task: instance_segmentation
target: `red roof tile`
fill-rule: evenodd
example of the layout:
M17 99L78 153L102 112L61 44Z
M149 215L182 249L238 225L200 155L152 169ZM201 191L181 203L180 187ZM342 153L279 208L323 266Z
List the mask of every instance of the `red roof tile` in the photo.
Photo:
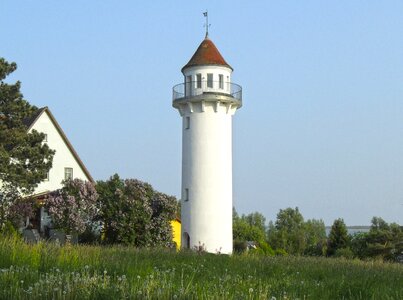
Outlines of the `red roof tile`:
M228 67L233 70L231 66L226 62L212 41L207 37L202 41L202 42L192 57L186 65L182 68L182 72L186 68L195 66L210 65L219 65Z

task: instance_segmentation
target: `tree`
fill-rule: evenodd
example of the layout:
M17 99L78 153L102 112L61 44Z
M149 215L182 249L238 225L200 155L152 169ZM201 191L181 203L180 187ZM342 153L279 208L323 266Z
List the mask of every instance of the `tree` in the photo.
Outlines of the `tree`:
M26 120L34 115L38 108L31 105L24 99L20 89L21 85L19 81L13 84L9 84L4 81L7 76L16 70L16 64L7 62L4 58L0 58L0 171L0 228L7 218L10 206L22 195L29 195L34 189L45 177L47 173L52 166L52 162L54 151L49 148L46 143L42 143L44 139L45 135L34 130L29 133L27 131Z
M284 249L287 253L292 254L303 254L306 246L305 232L304 223L304 219L302 215L299 211L298 206L294 209L291 208L281 209L277 215L277 218L274 224L271 222L269 223L268 234L268 242L276 249Z
M306 242L306 247L304 251L304 255L320 256L325 255L327 246L326 245L327 241L325 223L321 220L311 219L306 221L304 225Z
M79 234L84 232L88 226L91 226L98 211L97 206L98 195L92 182L85 182L79 179L75 179L73 180L68 180L64 182L64 187L51 193L45 204L45 207L48 211L56 228L62 229L67 234Z
M349 237L346 225L345 224L343 219L339 218L339 219L335 220L332 226L329 236L328 240L328 244L327 255L331 256L335 255L337 250L339 249L348 248L349 246Z
M269 255L274 255L273 251L266 241L266 220L264 216L260 213L256 212L245 215L239 216L233 207L233 233L234 247L235 251L241 252L247 249L247 241L254 241L257 247L258 247L257 251L264 254Z
M367 247L366 252L366 256L371 257L380 257L386 260L395 260L402 253L403 249L403 231L399 225L395 223L389 224L379 217L373 217L371 221L371 226L370 230L366 236L366 241Z
M170 221L174 219L177 211L177 201L175 197L169 196L154 190L150 184L134 179L121 180L116 173L107 181L99 181L96 188L99 194L99 202L100 210L99 219L103 225L103 234L105 243L112 244L119 243L141 247L160 246L173 247L171 222Z

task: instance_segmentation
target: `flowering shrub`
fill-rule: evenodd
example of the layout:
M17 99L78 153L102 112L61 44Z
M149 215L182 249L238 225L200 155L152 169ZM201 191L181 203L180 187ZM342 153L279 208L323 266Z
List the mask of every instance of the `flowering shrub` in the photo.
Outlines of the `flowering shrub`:
M66 234L77 233L85 232L86 226L90 224L96 215L97 211L97 203L98 195L93 184L90 182L85 182L79 179L65 181L62 189L52 192L46 202L45 206L55 225L55 226L64 230Z
M8 218L13 225L17 228L20 227L27 218L33 218L35 214L35 203L34 199L30 198L29 198L24 199L20 198L17 200L10 206Z
M167 246L172 247L172 230L170 222L175 216L176 206L176 200L175 198L156 191L147 183L134 179L121 180L118 175L114 175L106 182L101 181L97 183L97 190L100 196L99 201L100 210L99 219L103 224L103 233L105 242L111 244L118 243L134 245L139 247L162 246Z

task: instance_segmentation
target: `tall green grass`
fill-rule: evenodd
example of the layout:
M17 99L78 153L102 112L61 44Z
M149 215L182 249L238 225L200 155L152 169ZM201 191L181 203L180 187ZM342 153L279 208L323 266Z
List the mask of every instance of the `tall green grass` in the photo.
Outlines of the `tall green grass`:
M162 249L137 249L129 247L73 246L61 247L57 245L44 243L29 245L17 239L1 239L0 240L0 299L141 299L145 298L162 299L323 299L403 299L403 265L376 262L366 262L353 260L299 257L264 257L245 255L228 256L185 252L177 253Z

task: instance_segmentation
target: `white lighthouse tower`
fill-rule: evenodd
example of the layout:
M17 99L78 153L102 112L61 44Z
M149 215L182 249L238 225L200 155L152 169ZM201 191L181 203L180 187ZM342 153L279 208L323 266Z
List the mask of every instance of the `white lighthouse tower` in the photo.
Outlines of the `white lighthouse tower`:
M173 87L173 105L179 112L182 118L182 184L181 199L182 211L181 215L182 227L181 231L182 239L182 248L202 248L209 252L216 253L232 253L233 248L232 229L232 117L238 108L242 107L242 90L240 86L231 82L232 67L226 62L206 33L206 37L202 42L190 60L182 69L184 77L184 82Z

